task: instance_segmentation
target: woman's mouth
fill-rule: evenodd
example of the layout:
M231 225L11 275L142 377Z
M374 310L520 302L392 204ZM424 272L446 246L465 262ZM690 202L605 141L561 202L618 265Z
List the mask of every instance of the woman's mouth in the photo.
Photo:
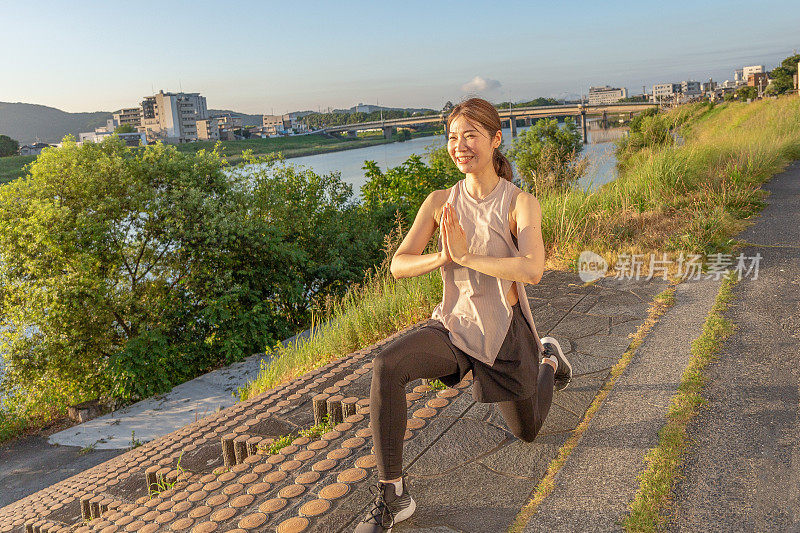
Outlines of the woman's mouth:
M470 161L474 156L464 156L460 157L457 157L456 160L458 163L463 164L464 164Z

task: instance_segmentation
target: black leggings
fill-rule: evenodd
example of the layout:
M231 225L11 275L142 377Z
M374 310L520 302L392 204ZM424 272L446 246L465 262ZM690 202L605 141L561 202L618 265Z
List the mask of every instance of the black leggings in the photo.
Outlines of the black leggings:
M375 358L370 393L370 427L372 432L379 479L386 480L398 478L402 473L402 459L403 445L407 422L407 405L405 395L405 387L408 382L420 378L434 379L456 373L459 369L451 347L440 333L428 327L422 327L386 345ZM512 433L526 442L532 442L538 433L549 411L552 401L554 381L554 369L548 364L542 363L539 368L536 394L526 399L496 402L501 414Z

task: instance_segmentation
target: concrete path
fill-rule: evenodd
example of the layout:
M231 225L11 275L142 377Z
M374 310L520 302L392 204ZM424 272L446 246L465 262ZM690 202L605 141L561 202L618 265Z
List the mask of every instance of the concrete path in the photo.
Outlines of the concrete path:
M691 342L700 335L705 318L717 294L720 281L710 280L685 281L676 286L675 302L653 327L595 415L569 458L556 477L554 490L542 503L523 531L529 532L550 531L558 532L593 531L602 532L620 530L619 521L639 487L636 477L642 468L644 454L658 443L658 431L663 427L671 399L679 385L683 371L689 362Z
M704 396L709 400L700 415L690 423L689 433L694 444L684 466L685 480L677 486L674 496L676 505L670 526L672 531L800 531L800 416L798 386L800 382L800 206L800 162L796 162L785 172L775 177L763 187L771 192L767 206L754 225L745 230L740 237L750 243L743 251L746 256L763 255L757 279L745 278L733 288L734 298L725 316L735 324L735 330L722 349L719 360L708 368L709 381Z

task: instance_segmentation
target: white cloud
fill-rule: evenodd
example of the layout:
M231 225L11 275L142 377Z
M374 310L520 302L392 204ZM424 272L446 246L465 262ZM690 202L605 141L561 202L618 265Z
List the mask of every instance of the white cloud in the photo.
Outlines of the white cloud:
M468 93L480 93L499 89L502 85L499 81L491 79L484 78L480 76L475 76L471 81L461 86L461 91Z

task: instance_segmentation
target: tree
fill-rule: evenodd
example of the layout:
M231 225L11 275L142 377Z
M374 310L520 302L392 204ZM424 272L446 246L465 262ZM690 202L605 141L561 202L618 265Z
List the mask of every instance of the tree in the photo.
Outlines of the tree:
M14 155L17 153L19 146L19 142L13 139L6 135L0 135L0 157L4 157Z
M393 219L394 212L398 209L404 218L402 222L408 225L413 221L420 206L429 193L435 190L450 187L463 176L451 162L452 168L456 169L457 176L439 165L427 166L419 155L414 154L400 165L389 169L384 173L374 161L365 161L363 168L367 179L361 190L362 203L367 210L384 215L383 223L390 226Z
M758 97L758 90L754 87L748 86L744 86L736 90L736 97L740 99L740 100L755 99Z
M57 403L101 397L133 400L164 391L203 372L256 353L307 326L313 297L362 279L365 270L379 259L381 238L358 233L364 217L350 199L353 190L336 175L319 176L309 170L297 170L271 157L256 159L247 153L243 164L223 172L227 164L217 150L186 153L160 143L130 150L116 135L97 143L78 145L68 136L61 148L43 152L30 167L28 175L0 188L0 341L7 363L2 385L4 393L30 396L65 391Z
M121 124L114 129L115 133L135 133L137 130L133 125L129 124Z
M770 72L770 76L773 80L767 89L767 94L784 94L794 89L794 82L793 77L797 72L798 61L800 61L800 54L795 54L784 59L779 67L777 67Z
M507 153L508 157L514 161L525 189L537 195L547 190L568 187L578 179L585 171L588 161L577 156L582 149L581 134L575 122L570 116L566 118L563 129L555 118L546 118L538 120L534 126L523 132L515 139Z
M670 132L675 127L680 126L680 118L671 123L665 115L659 113L657 109L651 108L636 115L630 122L628 135L617 141L616 156L619 165L624 165L632 155L646 148L652 148L672 144L674 140Z

